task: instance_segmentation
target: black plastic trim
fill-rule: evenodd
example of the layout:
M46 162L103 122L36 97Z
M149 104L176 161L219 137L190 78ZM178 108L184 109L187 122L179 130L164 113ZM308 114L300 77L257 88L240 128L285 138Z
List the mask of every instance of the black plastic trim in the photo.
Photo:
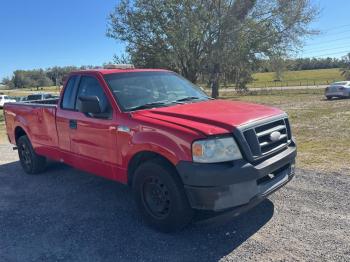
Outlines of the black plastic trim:
M187 161L180 161L176 167L184 185L190 204L194 209L214 211L216 212L230 209L249 204L254 198L263 198L280 188L291 180L294 174L294 166L296 155L296 146L291 146L283 151L259 163L254 165L243 159L225 163L209 164L195 163Z

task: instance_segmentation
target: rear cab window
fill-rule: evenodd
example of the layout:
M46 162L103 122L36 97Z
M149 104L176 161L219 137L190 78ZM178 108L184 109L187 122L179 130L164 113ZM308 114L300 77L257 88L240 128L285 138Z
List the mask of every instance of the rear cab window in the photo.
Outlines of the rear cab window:
M61 104L61 108L63 109L70 110L75 110L75 97L76 99L75 93L75 89L76 83L78 76L73 76L68 79L64 92Z

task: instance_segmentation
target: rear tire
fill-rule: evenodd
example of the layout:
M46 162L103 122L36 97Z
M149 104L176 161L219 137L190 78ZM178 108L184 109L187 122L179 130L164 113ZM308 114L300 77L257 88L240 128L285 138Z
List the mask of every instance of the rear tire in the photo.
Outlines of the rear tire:
M333 98L329 96L326 96L327 101L328 100L331 100Z
M17 143L18 152L21 165L24 170L27 174L36 174L40 173L44 171L46 167L46 158L38 155L35 152L30 141L26 135L25 135L18 138Z
M168 163L161 159L156 159L144 163L138 167L135 173L132 186L135 199L137 205L145 222L152 227L157 230L165 233L177 231L182 229L190 223L193 217L194 213L193 209L190 207L184 188L184 186L174 168Z

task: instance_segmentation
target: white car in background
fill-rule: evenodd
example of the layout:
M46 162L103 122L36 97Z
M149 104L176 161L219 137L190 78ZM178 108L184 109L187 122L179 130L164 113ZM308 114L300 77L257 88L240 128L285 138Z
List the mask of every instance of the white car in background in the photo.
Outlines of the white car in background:
M328 87L327 87L325 91L325 95L327 99L330 99L334 97L341 98L347 97L350 98L350 81L340 81L342 82L337 82L333 83Z
M10 98L9 96L5 95L0 95L0 108L3 108L4 104L7 103L12 102L16 102L16 100Z

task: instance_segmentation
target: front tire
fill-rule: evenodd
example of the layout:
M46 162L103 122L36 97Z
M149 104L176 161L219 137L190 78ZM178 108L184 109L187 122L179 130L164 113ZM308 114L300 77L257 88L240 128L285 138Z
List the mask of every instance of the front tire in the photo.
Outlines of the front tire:
M17 143L18 152L21 165L24 170L27 174L36 174L40 173L44 171L46 167L46 158L38 155L35 152L30 141L26 135L25 135L18 138Z
M188 202L184 188L184 186L174 168L168 163L161 159L156 159L144 163L138 167L135 173L133 181L133 193L138 207L145 222L157 230L165 233L177 231L182 229L190 223L193 217L194 212Z
M327 101L328 100L331 100L333 98L329 96L326 96Z

